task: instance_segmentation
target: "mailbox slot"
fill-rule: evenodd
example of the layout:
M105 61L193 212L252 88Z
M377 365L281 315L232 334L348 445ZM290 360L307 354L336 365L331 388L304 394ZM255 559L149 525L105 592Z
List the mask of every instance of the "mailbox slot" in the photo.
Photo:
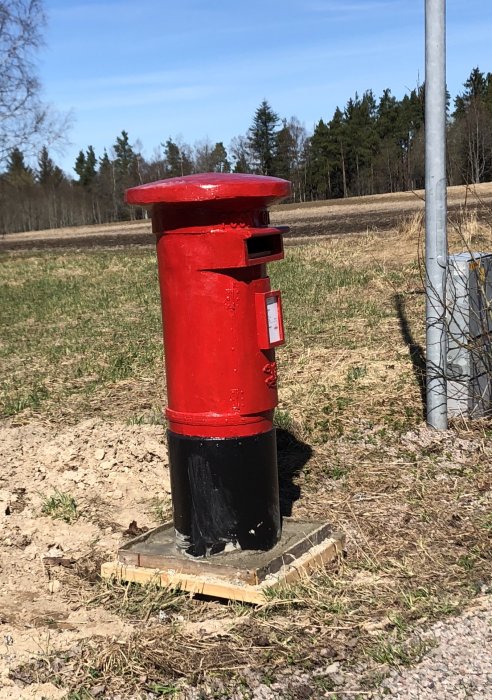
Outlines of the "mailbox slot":
M246 247L248 260L254 260L266 258L282 254L283 250L282 235L279 233L272 233L270 234L253 236L246 239Z

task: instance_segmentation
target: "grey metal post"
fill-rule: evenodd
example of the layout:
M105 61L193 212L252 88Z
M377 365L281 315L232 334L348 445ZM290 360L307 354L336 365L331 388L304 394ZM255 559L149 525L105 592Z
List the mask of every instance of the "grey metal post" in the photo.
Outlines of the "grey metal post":
M446 344L446 313L447 237L446 146L445 139L446 135L445 26L445 0L426 0L425 7L425 214L426 239L425 252L426 276L426 369L427 425L439 430L447 429Z

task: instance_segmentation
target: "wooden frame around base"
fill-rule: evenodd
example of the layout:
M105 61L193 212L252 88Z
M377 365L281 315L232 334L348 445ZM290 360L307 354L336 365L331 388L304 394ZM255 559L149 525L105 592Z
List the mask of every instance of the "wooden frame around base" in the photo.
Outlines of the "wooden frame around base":
M119 580L143 584L152 583L162 586L213 597L234 600L254 604L263 604L276 598L269 592L272 588L293 582L311 574L342 555L346 537L342 533L336 532L320 543L312 547L300 557L256 585L247 584L243 582L214 575L213 568L207 567L207 571L202 574L192 574L125 564L116 561L103 563L101 569L101 576L107 580L114 577Z

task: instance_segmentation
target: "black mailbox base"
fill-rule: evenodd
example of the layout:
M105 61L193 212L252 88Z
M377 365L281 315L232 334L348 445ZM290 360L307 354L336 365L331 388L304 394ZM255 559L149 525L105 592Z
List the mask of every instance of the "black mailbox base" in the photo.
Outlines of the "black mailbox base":
M275 429L258 435L236 438L216 439L184 436L168 430L170 470L176 541L178 548L195 557L203 557L238 548L244 550L268 550L275 546L281 534Z

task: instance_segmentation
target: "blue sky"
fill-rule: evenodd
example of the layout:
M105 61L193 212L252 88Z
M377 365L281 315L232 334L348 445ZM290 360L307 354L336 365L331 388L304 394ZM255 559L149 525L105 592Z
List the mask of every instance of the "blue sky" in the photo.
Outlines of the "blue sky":
M69 137L72 145L54 159L71 174L77 152L91 144L99 155L113 144L123 128L129 132L131 142L140 141L147 158L167 137L180 138L191 145L207 137L211 142L222 141L227 146L233 136L246 133L258 104L266 98L281 117L297 116L310 132L319 118L330 119L336 106L343 106L350 97L372 87L377 97L388 86L398 98L424 80L424 0L180 0L44 0L48 16L46 43L40 58L40 73L45 99L59 109L73 111L74 121ZM484 71L492 71L492 0L447 0L447 85L453 97L476 64Z

